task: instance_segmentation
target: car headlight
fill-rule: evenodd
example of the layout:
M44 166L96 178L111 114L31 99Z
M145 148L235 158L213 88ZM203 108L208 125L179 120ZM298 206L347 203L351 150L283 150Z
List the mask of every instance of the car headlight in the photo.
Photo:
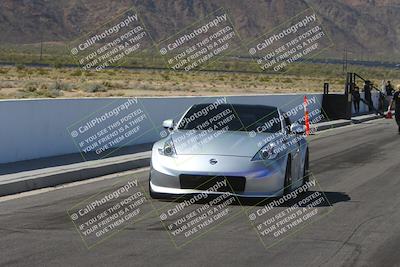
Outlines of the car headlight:
M279 152L278 145L274 142L270 142L272 143L269 143L259 150L255 156L253 157L252 161L261 160L272 160L276 158L278 156Z
M164 144L163 148L159 148L158 151L160 155L168 156L172 157L172 156L176 155L176 151L172 139L168 139Z

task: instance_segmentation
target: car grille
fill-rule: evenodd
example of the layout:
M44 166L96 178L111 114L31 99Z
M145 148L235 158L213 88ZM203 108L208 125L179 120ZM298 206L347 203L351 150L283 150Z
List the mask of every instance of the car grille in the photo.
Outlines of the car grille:
M217 182L221 182L225 179L228 181L227 186L220 187L217 191L220 192L230 192L237 193L245 191L245 185L246 181L245 177L235 176L218 176L196 175L188 175L184 174L180 176L180 183L181 189L189 189L206 190L214 186Z

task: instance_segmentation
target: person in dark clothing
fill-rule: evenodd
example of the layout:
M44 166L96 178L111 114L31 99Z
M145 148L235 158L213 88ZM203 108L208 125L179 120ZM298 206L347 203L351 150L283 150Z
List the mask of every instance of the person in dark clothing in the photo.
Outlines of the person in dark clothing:
M400 85L397 86L397 90L394 94L391 102L389 106L389 112L393 107L394 104L395 108L395 117L398 127L399 135L400 133Z
M359 88L358 86L355 86L352 94L354 107L356 113L359 113L360 111L360 104L361 98Z
M365 82L364 88L363 90L365 94L365 101L367 104L370 112L371 111L373 110L372 93L371 95L372 86L370 81L368 80L366 81Z
M385 90L385 94L386 94L384 102L384 105L385 109L389 107L388 106L390 102L392 99L393 94L395 91L395 90L392 85L390 81L387 81L387 83L384 88Z
M387 81L387 83L385 87L386 95L389 96L393 96L393 94L395 91L393 87L394 86L392 86L390 81Z
M384 112L384 111L386 108L385 104L386 98L385 94L381 92L379 92L379 103L378 110Z

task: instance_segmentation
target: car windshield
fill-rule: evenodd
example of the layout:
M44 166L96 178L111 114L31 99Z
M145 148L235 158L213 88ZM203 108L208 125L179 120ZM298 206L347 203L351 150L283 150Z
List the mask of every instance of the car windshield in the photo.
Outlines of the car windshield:
M207 130L211 129L216 130L239 131L249 131L275 133L281 131L281 122L277 108L273 107L257 105L236 105L224 104L220 105L208 104L194 105L185 115L182 119L177 129L186 130Z

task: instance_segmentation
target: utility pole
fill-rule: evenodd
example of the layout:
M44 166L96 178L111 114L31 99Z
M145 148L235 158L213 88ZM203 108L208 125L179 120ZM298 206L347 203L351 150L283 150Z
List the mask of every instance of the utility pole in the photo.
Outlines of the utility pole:
M40 16L39 19L40 25L39 30L40 28L40 57L39 61L42 62L43 56L43 33L44 27L46 20L46 19Z
M345 59L345 55L344 57L345 52L344 51L346 50L343 50L342 63L342 72L344 75L345 69L344 65L345 63L344 64Z
M42 62L43 48L43 31L41 28L41 37L40 52L40 62Z

